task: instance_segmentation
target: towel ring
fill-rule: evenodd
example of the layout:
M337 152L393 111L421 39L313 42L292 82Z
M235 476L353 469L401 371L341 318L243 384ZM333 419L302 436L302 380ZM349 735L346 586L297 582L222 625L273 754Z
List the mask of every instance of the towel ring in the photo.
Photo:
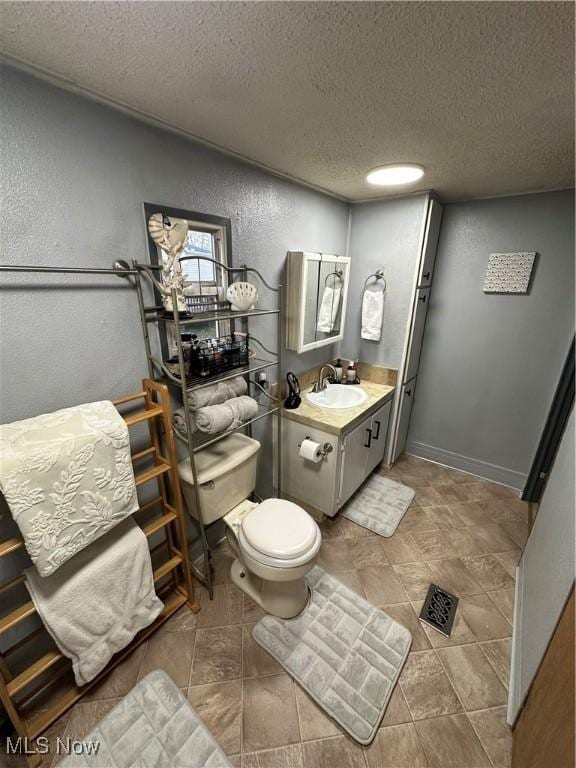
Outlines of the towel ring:
M338 278L342 283L343 281L343 270L339 269L336 269L336 270L328 274L325 279L325 286L327 286L327 282L329 278L329 277L333 276Z
M365 281L364 286L364 290L366 290L369 280L373 279L377 281L381 280L383 282L382 293L386 292L386 281L384 277L384 273L383 270L377 270L376 272L368 276L368 277Z

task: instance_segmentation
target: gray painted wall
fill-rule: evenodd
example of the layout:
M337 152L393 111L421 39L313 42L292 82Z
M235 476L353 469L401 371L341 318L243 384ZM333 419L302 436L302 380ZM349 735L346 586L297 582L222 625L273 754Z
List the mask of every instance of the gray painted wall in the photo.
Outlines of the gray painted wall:
M287 250L307 250L343 254L346 248L349 205L275 176L169 132L151 126L9 68L1 68L0 171L2 177L1 244L0 263L110 267L116 258L148 260L142 202L148 201L232 218L233 262L253 265L273 285L281 281ZM9 274L2 277L4 289L0 293L0 422L8 422L69 406L137 391L147 371L136 292L121 278ZM270 421L257 424L254 434L262 443L257 489L265 497L272 489ZM284 364L297 372L322 362L334 351L329 347L300 356L288 352ZM275 319L271 316L251 323L250 328L268 347L276 349ZM261 303L274 306L263 289ZM25 554L11 565L17 570L25 560ZM3 523L0 539L9 538ZM14 575L3 573L0 583Z
M350 248L352 264L345 337L341 346L342 356L397 369L400 367L410 309L421 227L427 195L408 197L353 205ZM378 342L360 340L362 297L365 279L379 268L383 268L388 287L385 295L382 339Z
M288 249L345 253L349 205L266 173L254 167L8 68L1 70L0 164L3 186L1 262L110 267L115 258L148 259L141 205L144 200L229 217L233 223L233 262L252 264L273 284L279 282ZM53 276L9 275L2 281L11 287L1 295L1 324L0 419L7 422L67 406L136 390L142 377L147 374L135 292L117 277L86 278ZM332 349L327 348L300 356L288 354L286 365L300 371L326 359ZM267 345L275 344L274 324L268 319L252 324L252 329Z
M574 328L574 192L566 191L445 205L407 450L412 452L519 488L523 486L549 408ZM481 291L489 252L535 250L539 254L529 295L486 295Z

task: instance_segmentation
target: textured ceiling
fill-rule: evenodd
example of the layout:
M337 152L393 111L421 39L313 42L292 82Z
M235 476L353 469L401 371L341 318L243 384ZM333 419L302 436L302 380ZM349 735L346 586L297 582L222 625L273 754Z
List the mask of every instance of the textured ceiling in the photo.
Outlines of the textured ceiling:
M428 171L420 184L409 189L433 188L447 200L565 187L573 185L574 110L574 4L565 2L133 2L1 2L0 7L0 48L13 63L27 64L61 78L82 89L134 109L274 169L353 200L391 194L366 184L364 174L375 165L404 161L420 162Z

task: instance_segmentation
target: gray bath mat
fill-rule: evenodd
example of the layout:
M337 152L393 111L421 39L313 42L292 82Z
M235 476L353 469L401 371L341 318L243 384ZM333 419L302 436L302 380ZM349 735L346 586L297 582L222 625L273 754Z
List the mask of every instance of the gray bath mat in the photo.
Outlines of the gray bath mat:
M342 516L384 537L392 536L415 496L415 491L409 487L376 474L374 474L366 481L340 512Z
M147 765L168 768L233 768L226 756L184 696L166 673L157 669L149 674L130 691L96 726L92 732L80 741L86 746L83 753L70 755L58 765L64 768L142 768ZM87 754L93 748L93 753Z
M308 574L307 580L312 590L311 600L305 610L295 619L284 620L268 615L262 618L253 629L253 636L315 700L323 710L359 743L368 745L375 736L396 682L408 654L412 639L409 631L382 611L375 608L318 566Z

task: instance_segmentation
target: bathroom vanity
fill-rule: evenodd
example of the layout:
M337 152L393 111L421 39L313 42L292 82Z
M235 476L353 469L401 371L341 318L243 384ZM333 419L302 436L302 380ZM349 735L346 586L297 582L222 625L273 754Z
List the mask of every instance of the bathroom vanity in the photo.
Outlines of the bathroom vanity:
M356 407L334 410L313 405L303 392L301 406L295 410L284 410L282 435L283 449L282 467L284 495L304 507L318 518L322 515L334 516L370 474L383 460L394 390L392 386L363 381L360 388L368 395L366 401ZM323 446L323 457L316 463L300 456L300 444L307 438Z

